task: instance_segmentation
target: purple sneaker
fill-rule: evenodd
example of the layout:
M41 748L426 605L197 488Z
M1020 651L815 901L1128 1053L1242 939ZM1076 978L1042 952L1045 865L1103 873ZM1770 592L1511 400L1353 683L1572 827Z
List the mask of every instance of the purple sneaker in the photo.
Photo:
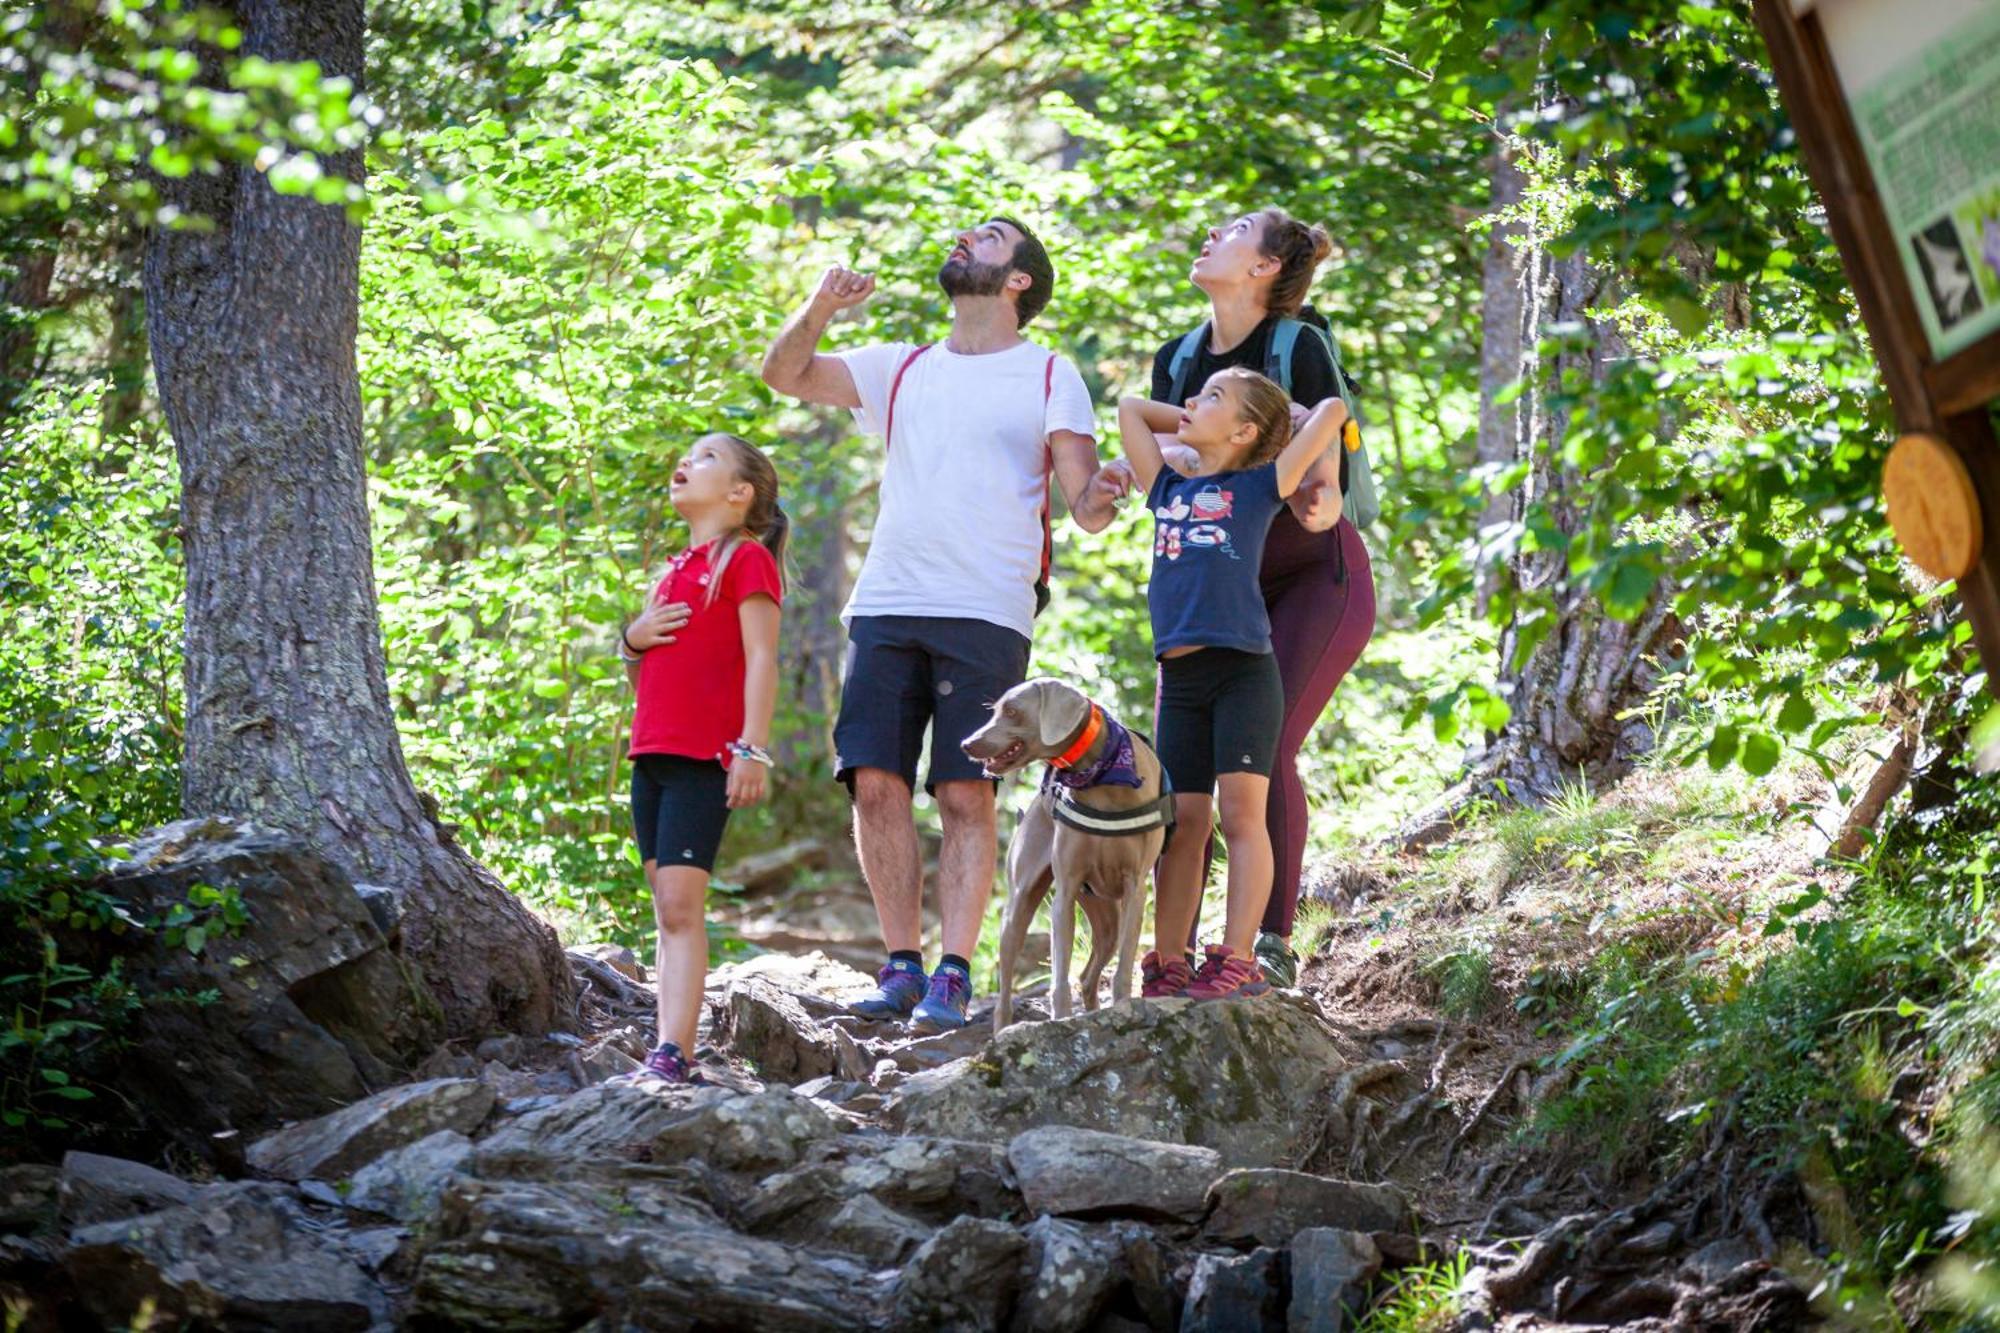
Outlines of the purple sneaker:
M921 965L904 960L892 959L877 974L878 985L873 991L848 1006L848 1012L861 1017L880 1020L905 1018L924 997L927 979Z
M660 1082L672 1085L685 1085L694 1081L691 1064L682 1054L677 1044L667 1041L655 1047L638 1069L610 1078L607 1082L629 1084Z
M970 978L955 967L943 967L931 976L927 992L921 1003L916 1006L911 1018L911 1031L922 1033L939 1033L964 1027L967 1022L966 1012L971 996Z

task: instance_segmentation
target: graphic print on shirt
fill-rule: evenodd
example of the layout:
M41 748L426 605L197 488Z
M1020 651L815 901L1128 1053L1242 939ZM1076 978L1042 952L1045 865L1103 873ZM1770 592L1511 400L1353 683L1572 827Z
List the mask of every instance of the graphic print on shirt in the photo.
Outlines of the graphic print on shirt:
M1231 542L1225 520L1233 516L1233 492L1211 484L1197 491L1190 501L1180 497L1156 509L1156 533L1155 556L1176 562L1186 547L1213 548L1233 560L1240 559Z

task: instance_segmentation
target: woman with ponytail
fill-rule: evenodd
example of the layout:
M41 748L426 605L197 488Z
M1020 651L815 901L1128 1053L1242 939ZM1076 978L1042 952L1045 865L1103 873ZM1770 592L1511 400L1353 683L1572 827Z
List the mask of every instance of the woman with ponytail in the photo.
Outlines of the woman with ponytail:
M778 503L777 473L764 453L735 436L717 433L701 437L675 467L668 492L674 509L688 525L689 547L673 558L643 613L622 631L619 651L637 695L629 751L634 766L631 801L636 838L657 920L658 1045L630 1079L688 1083L708 960L704 897L730 811L762 800L772 759L767 747L776 697L782 558L790 523Z
M1342 512L1347 451L1335 448L1319 458L1272 524L1260 564L1260 581L1285 700L1266 819L1276 871L1254 952L1263 974L1279 986L1295 985L1298 960L1289 943L1299 894L1309 812L1297 756L1341 680L1359 657L1374 628L1375 596L1369 559L1357 528ZM1234 366L1269 374L1274 336L1286 320L1317 319L1303 304L1318 269L1333 249L1328 232L1273 207L1250 213L1209 231L1189 276L1210 299L1211 314L1189 356L1176 357L1187 337L1169 340L1155 357L1150 397L1178 405L1217 372ZM1340 394L1341 385L1326 343L1306 329L1294 343L1285 388L1293 402L1307 409ZM1149 994L1179 994L1198 979L1187 959L1164 950L1149 954L1142 968ZM1166 462L1191 471L1191 461L1169 450Z

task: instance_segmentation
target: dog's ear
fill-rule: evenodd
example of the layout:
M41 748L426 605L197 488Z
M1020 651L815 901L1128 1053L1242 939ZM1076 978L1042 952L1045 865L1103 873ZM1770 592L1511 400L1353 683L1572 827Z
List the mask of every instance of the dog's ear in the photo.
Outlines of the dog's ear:
M1039 732L1042 746L1058 752L1083 725L1089 710L1089 701L1079 692L1059 682L1051 680L1043 684L1040 691Z

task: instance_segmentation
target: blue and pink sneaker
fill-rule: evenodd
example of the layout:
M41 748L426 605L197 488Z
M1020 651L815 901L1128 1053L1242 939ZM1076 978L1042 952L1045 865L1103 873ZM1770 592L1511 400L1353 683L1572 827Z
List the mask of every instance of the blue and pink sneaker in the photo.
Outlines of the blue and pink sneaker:
M685 1085L694 1081L693 1066L683 1055L677 1044L667 1041L655 1047L637 1069L613 1077L606 1082L625 1084L662 1083L673 1085Z
M867 995L849 1005L848 1012L861 1017L881 1020L905 1018L925 999L927 978L920 964L892 958L877 974L877 987Z
M911 1031L921 1033L939 1033L964 1027L967 1022L967 1010L971 994L970 977L955 966L941 967L932 975L924 998L915 1008L911 1018Z

